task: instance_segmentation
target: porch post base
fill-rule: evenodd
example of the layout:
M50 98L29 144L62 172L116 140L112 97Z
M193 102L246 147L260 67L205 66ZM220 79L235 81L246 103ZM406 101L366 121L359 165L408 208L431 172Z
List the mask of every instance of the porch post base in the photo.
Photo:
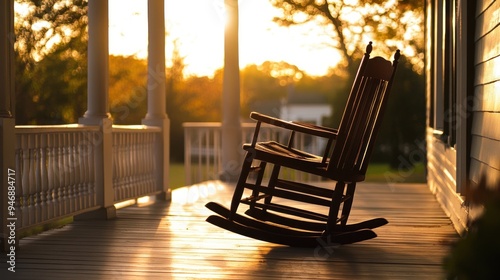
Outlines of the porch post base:
M96 210L88 212L74 216L74 220L76 221L81 220L109 220L114 219L118 216L116 214L116 210L115 206L111 206L107 207L102 207Z
M155 200L158 201L171 201L171 193L170 189L167 191L163 191L155 195Z

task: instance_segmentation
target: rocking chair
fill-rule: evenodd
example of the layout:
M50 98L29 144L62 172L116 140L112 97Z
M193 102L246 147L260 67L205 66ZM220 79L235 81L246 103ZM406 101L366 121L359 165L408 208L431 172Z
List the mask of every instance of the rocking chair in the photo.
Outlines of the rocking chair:
M377 236L372 229L389 223L383 217L347 225L357 182L364 181L369 160L382 119L400 55L399 49L395 54L393 63L380 57L370 58L373 43L369 42L357 73L338 130L316 125L282 120L254 112L250 116L253 120L257 121L252 142L243 146L246 154L229 209L216 202L210 202L205 206L219 215L210 215L206 221L225 229L249 237L269 242L297 247L313 247L323 244L349 244L373 238ZM336 184L334 189L283 179L280 173L284 167L319 176L324 180L335 180ZM322 155L317 155L294 148L294 137L298 133L326 139L326 146ZM259 141L259 131L263 123L290 131L288 143L276 141ZM272 171L266 186L262 181L268 164L272 165ZM249 205L245 215L236 213L240 204ZM251 191L251 195L244 197L245 189Z

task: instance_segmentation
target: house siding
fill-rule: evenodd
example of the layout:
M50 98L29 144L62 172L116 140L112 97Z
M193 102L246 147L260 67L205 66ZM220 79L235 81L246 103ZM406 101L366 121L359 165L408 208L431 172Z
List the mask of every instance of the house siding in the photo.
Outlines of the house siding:
M474 61L475 72L474 83L474 105L472 109L472 116L473 120L471 132L472 136L472 143L470 155L470 164L469 177L472 183L476 183L485 175L488 185L500 185L500 1L477 1L476 10L475 46Z
M430 189L437 199L448 216L449 216L458 232L462 232L467 228L468 214L468 209L464 207L463 198L456 190L457 178L456 150L449 147L434 135L434 130L428 127L426 140L427 146L427 182Z
M451 0L447 3L437 0L428 0L426 4L426 33L427 110L428 122L426 134L428 169L428 184L459 232L467 228L467 222L477 214L477 210L464 205L468 188L473 187L485 176L489 185L500 185L500 0ZM451 81L455 87L447 83Z

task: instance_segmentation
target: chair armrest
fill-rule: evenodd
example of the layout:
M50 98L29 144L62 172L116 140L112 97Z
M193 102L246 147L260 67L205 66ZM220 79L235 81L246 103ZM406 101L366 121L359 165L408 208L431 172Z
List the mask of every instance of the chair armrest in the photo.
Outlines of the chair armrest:
M303 126L310 127L315 129L328 131L335 134L338 134L338 129L335 129L327 127L317 125L309 123L300 122L292 121L292 123L298 124Z
M266 123L271 125L298 132L312 135L325 138L335 138L337 135L337 130L332 129L305 123L287 121L259 113L255 112L250 113L250 118L259 122Z

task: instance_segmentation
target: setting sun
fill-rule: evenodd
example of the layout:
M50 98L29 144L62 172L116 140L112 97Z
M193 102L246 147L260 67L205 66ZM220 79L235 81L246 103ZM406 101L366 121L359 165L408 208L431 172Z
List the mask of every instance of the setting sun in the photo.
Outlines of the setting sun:
M320 28L310 25L287 27L281 27L272 21L273 17L278 15L279 11L266 0L239 0L239 41L240 67L242 68L249 64L260 64L266 61L284 61L297 66L311 75L322 75L326 73L329 67L336 65L340 58L333 48L323 45L328 38L323 35ZM166 47L167 65L171 56L175 40L181 56L185 59L187 75L206 75L211 76L215 70L223 66L223 50L225 17L223 0L165 0L166 32ZM120 0L109 0L110 24L110 54L133 55L144 59L147 55L147 5L146 1Z

